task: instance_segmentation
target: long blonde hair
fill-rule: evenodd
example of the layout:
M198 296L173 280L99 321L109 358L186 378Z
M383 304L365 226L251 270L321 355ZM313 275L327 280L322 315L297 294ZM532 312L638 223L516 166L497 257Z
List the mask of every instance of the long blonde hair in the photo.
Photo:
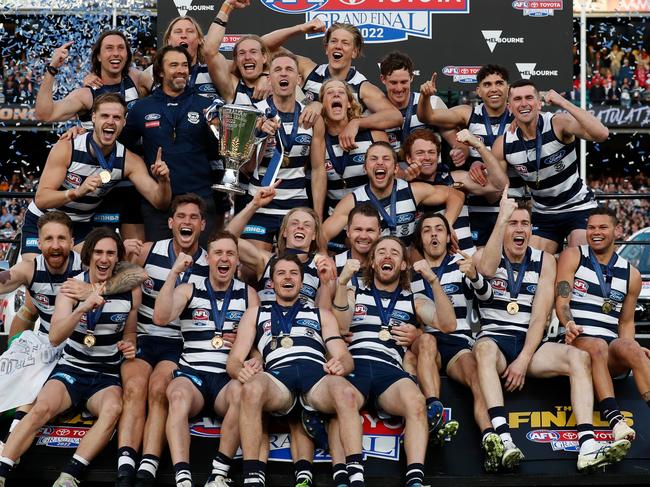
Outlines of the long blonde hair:
M319 99L323 102L325 91L327 86L335 82L341 83L344 87L347 97L349 105L347 112L348 121L362 117L362 108L348 84L340 80L329 78L322 85L319 94ZM321 114L327 127L328 120L325 107L323 106Z
M284 254L287 248L286 245L286 238L284 234L287 228L289 219L294 213L301 211L310 215L314 221L315 225L315 238L311 241L309 250L310 254L318 250L321 237L321 221L317 214L312 208L306 207L294 207L285 216L282 221L277 240L278 255Z
M204 41L205 37L201 27L193 17L189 16L178 16L170 21L165 32L163 36L163 46L168 45L169 41L173 28L178 21L186 20L190 21L193 25L196 30L198 39L198 45L196 57L196 64L205 64L204 45Z

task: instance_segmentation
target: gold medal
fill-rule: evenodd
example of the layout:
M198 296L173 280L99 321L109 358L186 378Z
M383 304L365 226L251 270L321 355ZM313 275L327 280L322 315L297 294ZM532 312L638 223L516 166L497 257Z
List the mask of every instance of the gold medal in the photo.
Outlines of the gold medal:
M291 348L293 345L293 339L289 336L283 336L281 340L280 341L281 346L284 348Z
M290 159L288 155L283 153L282 162L282 167L288 167L290 163Z
M211 345L216 349L220 349L223 347L224 343L224 339L219 335L215 335L211 340Z
M605 301L603 304L601 310L602 308L603 313L608 314L612 312L613 308L613 306L611 302L607 300L605 300Z
M379 339L380 340L384 342L389 341L391 338L391 334L388 328L383 328L379 331L378 335Z
M110 172L107 170L102 170L99 174L100 179L103 185L104 184L108 184L111 180L111 172Z
M513 302L509 302L506 309L507 309L508 314L512 315L516 315L519 311L519 306L517 302L511 301Z
M91 348L95 345L96 341L96 337L91 333L93 332L88 332L85 337L84 340L84 345L89 348Z

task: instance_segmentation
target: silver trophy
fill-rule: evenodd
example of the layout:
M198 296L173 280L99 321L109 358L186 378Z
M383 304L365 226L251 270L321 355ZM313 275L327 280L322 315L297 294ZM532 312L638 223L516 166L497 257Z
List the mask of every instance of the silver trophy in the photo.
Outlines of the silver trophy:
M219 142L219 153L224 159L225 173L221 182L212 186L214 190L237 194L245 194L247 190L238 183L238 172L243 165L250 160L255 144L255 131L258 119L263 113L251 106L228 104L224 105L222 100L216 99L207 110L205 115L210 128Z

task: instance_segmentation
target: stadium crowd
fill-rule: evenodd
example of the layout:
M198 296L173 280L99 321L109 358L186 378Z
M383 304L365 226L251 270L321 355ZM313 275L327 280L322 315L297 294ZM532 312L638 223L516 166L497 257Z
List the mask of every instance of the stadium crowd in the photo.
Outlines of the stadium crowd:
M118 30L103 30L85 57L93 69L84 82L57 100L55 84L73 60L70 41L54 48L39 82L34 112L43 122L80 121L53 146L26 211L16 200L4 204L1 217L10 225L21 215L21 262L0 273L0 294L25 286L29 294L9 330L53 358L28 387L9 387L16 412L0 452L0 487L4 485L42 425L72 406L83 406L96 418L56 481L54 487L77 487L90 463L117 432L116 486L153 486L165 444L169 447L177 487L193 486L188 420L206 408L224 420L206 487L228 487L235 454L241 447L244 486L264 487L269 445L263 426L266 414L288 416L296 487L311 487L315 446L328 448L336 486L366 486L360 409L367 406L404 419L405 487L423 487L429 436L441 442L454 436L460 424L444 414L440 373L470 389L486 472L515 471L525 456L511 436L505 393L523 389L528 378L569 377L577 435L577 470L589 472L624 460L636 436L616 400L612 377L632 369L641 398L650 405L650 357L634 338L634 313L641 286L640 272L614 252L620 213L630 221L629 232L643 222L647 201L615 202L616 210L600 205L578 172L577 139L605 144L610 132L598 119L552 89L543 96L545 104L560 110L543 113L541 95L532 80L512 80L506 68L488 63L477 72L477 105L446 106L436 94L435 78L413 88L413 63L407 54L395 51L378 60L385 92L351 65L362 54L364 39L357 26L334 23L328 27L319 19L264 34L241 36L229 61L219 51L231 15L245 15L246 0L225 0L205 35L192 17L178 17L169 23L150 69L134 69L127 35ZM241 171L214 154L217 119L232 126L246 119L251 124L219 135L247 159ZM283 49L291 38L309 33L324 33L324 63ZM598 190L647 191L647 179L591 181ZM594 408L611 429L611 441L598 441L594 431ZM561 324L558 338L542 340L553 310ZM32 187L35 179L14 174L6 188ZM480 330L471 329L472 306L478 307ZM7 377L19 385L24 368Z

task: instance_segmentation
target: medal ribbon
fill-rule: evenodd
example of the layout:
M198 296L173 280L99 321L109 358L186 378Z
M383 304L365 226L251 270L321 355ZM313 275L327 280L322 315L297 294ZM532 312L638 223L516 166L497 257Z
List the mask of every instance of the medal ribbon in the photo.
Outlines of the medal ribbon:
M302 310L302 303L300 299L298 299L285 314L283 311L281 306L277 304L277 302L272 303L271 317L272 324L272 328L271 332L273 337L279 336L279 334L290 336L293 323L297 315ZM279 330L277 329L279 324Z
M224 295L221 309L218 308L216 295L211 285L209 277L207 277L205 282L211 305L211 314L215 327L215 334L221 335L223 332L225 317L230 302L234 284L232 279L228 288L224 293Z
M603 275L602 268L591 248L589 248L589 257L593 268L598 280L601 290L602 297L608 302L611 290L611 286L613 275L613 265L617 259L616 253L613 253L609 261L605 267L605 275Z
M504 134L510 113L507 107L504 112L500 117L498 130L496 135L494 134L491 119L487 112L487 108L483 104L482 109L483 120L486 133L486 145L491 148L496 138Z
M188 81L187 86L190 88L194 88L199 71L199 65L198 63L193 66L192 65L190 78Z
M326 133L325 141L328 157L333 167L342 180L344 179L343 176L345 169L348 165L349 159L349 152L343 151L341 157L336 157L333 145L338 144L338 137L332 136L328 133Z
M283 159L284 152L283 137L278 138L278 131L275 138L277 142L273 155L260 184L263 187L267 187L274 183ZM266 109L265 116L267 119L276 118L280 120L280 127L283 131L283 124L281 119L278 115L277 109L273 103L271 97L266 100L270 107ZM296 126L295 119L294 121L294 127Z
M389 327L390 321L400 293L400 289L398 288L391 293L389 304L387 308L383 308L382 300L378 290L377 289L374 284L371 287L371 289L373 296L383 327Z
M410 132L411 125L411 121L413 114L413 105L414 101L415 93L411 92L409 98L408 104L405 110L404 116L404 120L401 133L401 142L403 145L405 141Z
M440 266L436 268L431 268L434 270L439 282L441 282L442 277L446 270L447 266L454 256L447 254L444 258ZM431 300L434 300L433 293L431 286L427 280L423 277L425 293Z
M397 212L396 208L397 200L397 181L394 180L390 200L390 216L386 211L384 207L372 191L369 185L365 185L365 191L372 205L377 209L381 216L383 221L387 224L392 234L394 234L397 226L396 221Z
M110 172L112 172L117 150L117 145L114 146L107 161L97 143L93 140L91 132L88 137L89 144L92 148L95 153L95 157L101 168Z
M87 326L87 330L88 334L92 334L96 327L97 321L101 315L103 310L103 304L95 310L91 310L86 312ZM84 281L90 284L89 274L85 272L84 277Z
M504 255L504 261L508 278L508 287L510 294L511 301L516 301L527 269L531 253L530 247L526 251L524 258L519 267L518 275L516 281L514 278L513 266L505 254Z

